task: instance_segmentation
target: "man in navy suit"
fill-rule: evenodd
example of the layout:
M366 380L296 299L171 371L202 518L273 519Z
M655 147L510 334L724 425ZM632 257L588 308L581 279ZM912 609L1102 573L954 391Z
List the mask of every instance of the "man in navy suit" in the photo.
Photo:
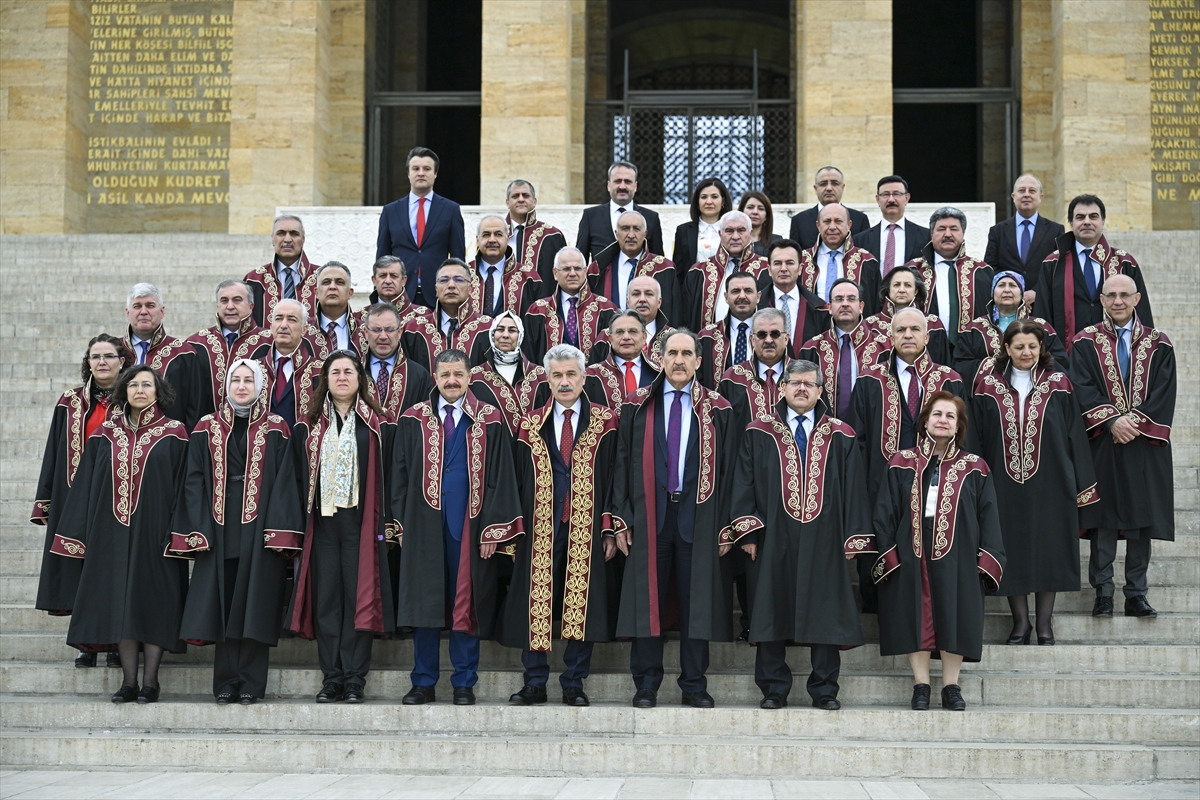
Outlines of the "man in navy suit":
M436 302L435 275L437 269L447 257L465 259L465 241L464 224L459 204L432 192L440 165L437 155L429 148L415 147L407 154L407 164L410 193L405 197L387 204L382 211L379 224L376 259L388 254L400 258L406 266L408 296L415 302L433 308Z
M818 204L796 214L791 220L789 238L800 243L803 249L809 249L817 244L819 237L817 227L818 216L821 208L831 203L841 203L845 187L843 173L836 166L825 166L817 171L813 186L818 198ZM869 220L863 212L847 207L851 225L851 237L867 231L870 226Z
M576 247L585 254L586 263L597 260L604 249L616 241L615 233L618 217L627 211L637 211L644 217L646 224L646 239L648 252L655 255L664 255L660 218L657 213L634 202L637 186L637 166L625 161L617 161L609 168L607 187L610 197L610 203L590 207L584 210L576 240Z
M879 274L875 277L882 277L896 267L920 257L923 247L931 241L930 230L905 218L905 211L911 197L907 181L898 175L889 175L878 180L876 200L882 214L881 223L853 236L854 246L865 249L875 256L879 265Z
M984 261L998 271L1010 270L1022 274L1026 281L1025 302L1031 308L1036 295L1034 290L1038 282L1042 261L1056 250L1056 239L1065 233L1064 225L1040 216L1039 208L1044 196L1041 181L1031 174L1023 174L1015 181L1011 195L1016 211L1016 215L993 226L989 231Z

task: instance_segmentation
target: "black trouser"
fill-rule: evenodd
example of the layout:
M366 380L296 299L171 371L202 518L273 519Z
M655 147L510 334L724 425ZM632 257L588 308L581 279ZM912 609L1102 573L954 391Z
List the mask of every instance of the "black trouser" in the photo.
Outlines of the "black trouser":
M680 616L680 662L681 674L677 684L683 692L690 694L706 690L707 683L705 674L709 665L709 645L707 640L694 640L689 638L692 555L692 543L684 541L679 532L677 522L678 504L668 503L663 526L658 535L657 548L658 602L660 611L665 607L668 597L669 578L674 567L676 593ZM658 690L664 675L663 661L664 637L634 638L630 653L630 666L636 689Z
M262 699L265 695L269 662L269 645L250 639L227 638L215 644L213 679L214 696L227 692L240 695L247 694ZM240 560L235 558L224 560L224 618L227 625L231 610Z
M774 693L786 698L791 690L793 679L791 670L786 663L786 644L782 641L758 643L755 664L755 681L765 696ZM813 700L837 696L839 689L838 680L840 673L840 649L835 645L819 644L810 646L811 672L807 682L807 690Z
M357 509L338 509L332 517L318 517L314 525L311 567L316 610L315 627L319 661L325 682L358 687L364 686L370 663L373 635L369 632L355 631L354 620L357 596L360 526Z
M1113 597L1115 589L1113 578L1119 533L1115 528L1099 528L1093 532L1090 544L1089 579L1099 596ZM1126 546L1125 579L1124 594L1127 599L1146 595L1148 591L1147 572L1151 554L1151 538L1142 531L1131 531L1139 535L1125 539Z

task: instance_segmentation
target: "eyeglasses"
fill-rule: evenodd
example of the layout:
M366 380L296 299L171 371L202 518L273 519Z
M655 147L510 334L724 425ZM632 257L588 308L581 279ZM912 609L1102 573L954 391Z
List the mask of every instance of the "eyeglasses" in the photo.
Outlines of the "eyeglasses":
M1120 292L1111 292L1109 293L1103 293L1101 296L1110 300L1115 300L1119 299L1123 301L1127 301L1133 298L1136 293Z
M115 361L120 359L120 356L116 354L93 354L89 356L89 362L98 363L105 361Z
M565 265L554 268L559 272L567 273L584 272L586 268L580 265Z
M373 326L365 328L370 333L375 334L384 333L391 334L400 330L398 327L392 326L385 327Z
M757 331L754 335L761 341L767 340L768 338L774 340L788 335L783 331L773 330L771 331Z
M894 191L892 192L881 192L877 194L877 197L883 199L901 199L909 193L905 192Z
M470 279L462 276L443 276L437 278L435 282L438 285L447 285L452 282L459 285L468 283Z
M783 382L785 386L793 388L802 388L811 391L818 388L820 384L799 380L791 380Z

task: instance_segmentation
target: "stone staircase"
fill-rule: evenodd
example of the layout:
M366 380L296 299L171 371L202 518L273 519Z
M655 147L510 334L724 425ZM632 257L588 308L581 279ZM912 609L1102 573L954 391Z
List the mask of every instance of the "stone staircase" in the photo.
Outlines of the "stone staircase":
M412 659L410 641L376 642L366 704L318 706L311 701L321 682L313 643L286 639L273 651L267 701L251 707L218 707L211 701L211 647L168 658L161 676L165 698L152 706L113 706L107 697L120 683L119 669L76 670L64 638L68 621L33 610L43 531L27 523L53 401L73 383L85 339L101 330L123 331L123 300L133 282L150 279L166 292L168 330L181 336L211 324L213 286L269 258L265 237L211 235L7 237L0 241L0 266L10 298L0 332L0 766L35 767L240 770L289 769L445 774L709 777L829 777L1116 782L1200 778L1200 396L1200 332L1192 299L1200 280L1195 233L1113 234L1112 242L1133 252L1145 269L1159 324L1175 342L1181 377L1174 433L1177 542L1156 544L1150 572L1150 600L1160 613L1155 620L1123 618L1092 619L1090 590L1058 597L1055 647L986 646L981 664L967 665L961 681L969 709L964 714L907 711L911 678L904 658L881 658L874 643L843 654L841 713L811 710L803 690L808 652L797 647L789 661L798 675L791 708L777 713L758 710L751 647L714 644L709 686L719 708L706 712L678 706L672 672L678 649L668 644L668 673L657 710L636 711L629 706L628 644L598 646L587 688L594 706L513 708L505 700L520 684L519 653L485 642L476 707L454 707L443 679L440 702L424 707L401 707ZM989 598L985 641L1001 642L1011 625L1003 598ZM863 617L869 641L877 640L875 617Z

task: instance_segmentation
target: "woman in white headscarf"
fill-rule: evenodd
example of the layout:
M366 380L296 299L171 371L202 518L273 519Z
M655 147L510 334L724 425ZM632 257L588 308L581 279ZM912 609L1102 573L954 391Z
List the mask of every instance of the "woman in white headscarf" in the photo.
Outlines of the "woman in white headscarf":
M201 419L191 435L183 501L178 505L170 548L172 554L197 559L181 625L181 638L193 644L216 644L212 690L218 704L252 704L265 695L270 647L278 642L287 567L301 545L302 517L287 424L279 416L269 413L269 395L263 391L264 374L258 362L242 358L233 362L227 374L225 400L218 411Z
M474 397L499 409L510 432L515 436L520 417L533 408L538 387L546 382L545 370L524 356L521 349L524 337L524 329L521 319L511 311L504 311L493 318L489 333L490 348L483 363L471 370L469 387Z

